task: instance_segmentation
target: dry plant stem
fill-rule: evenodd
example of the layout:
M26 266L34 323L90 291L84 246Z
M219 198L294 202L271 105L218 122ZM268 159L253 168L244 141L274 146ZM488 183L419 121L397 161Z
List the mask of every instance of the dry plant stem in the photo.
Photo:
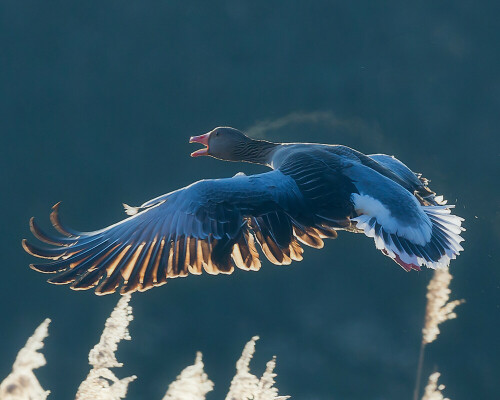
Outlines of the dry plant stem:
M46 361L44 355L37 351L44 347L43 341L48 335L48 326L51 319L46 319L35 331L33 335L28 340L25 346L19 352L14 363L12 371L3 382L0 383L0 399L5 400L23 400L27 399L36 400L45 400L50 392L43 389L33 372L33 370L45 365Z
M121 298L108 319L106 320L105 327L98 344L89 352L89 364L93 367L90 371L87 377L81 384L76 395L76 400L117 400L125 398L129 383L136 379L136 375L119 380L109 368L120 367L124 364L118 362L115 355L118 344L121 340L131 340L128 330L128 325L132 319L132 309L129 305L130 295L121 296Z
M278 396L278 389L274 385L274 378L278 375L273 371L276 366L276 357L274 356L271 360L267 362L265 371L259 381L258 388L257 392L253 400L286 400L291 396Z
M255 343L259 338L258 336L254 336L245 346L241 356L236 365L236 373L231 382L230 388L225 400L245 400L251 398L253 395L254 390L258 384L258 378L250 373L249 363L252 358L255 351Z
M416 382L413 395L413 400L418 400L418 398L420 390L420 386L422 371L425 352L425 344L423 340L421 343L419 354L418 366L417 367Z
M436 269L432 278L427 288L427 302L425 318L425 325L422 331L424 344L428 344L434 341L440 333L439 326L442 322L456 318L455 307L464 302L464 300L456 300L449 302L449 296L451 292L449 285L453 276L449 272L448 268Z
M440 376L440 372L435 372L429 376L428 383L425 388L424 393L422 400L450 400L449 398L445 398L441 391L446 387L443 385L438 385L438 380Z
M107 320L99 342L89 353L89 363L92 367L87 377L81 384L76 395L76 400L119 400L125 398L129 383L137 378L134 376L118 379L110 368L120 367L124 364L118 362L115 355L120 340L131 340L128 330L128 325L133 318L132 309L129 304L130 295L124 295L120 300ZM50 320L46 319L38 328L18 354L11 374L0 385L0 400L45 400L50 392L43 390L32 370L46 364L43 354L38 352L43 346L43 341L48 334L48 325ZM266 369L260 379L250 372L249 364L255 351L255 341L259 338L255 336L246 345L236 366L237 370L226 398L228 400L286 400L290 396L278 396L278 390L274 385L276 361L274 356L266 365ZM197 354L194 364L185 368L168 389L163 400L205 400L207 393L213 389L213 383L204 371L201 352Z
M232 381L227 395L225 400L286 400L290 396L278 396L278 389L274 387L274 377L277 375L273 372L276 364L275 357L267 363L265 372L260 379L250 372L249 364L255 352L255 343L260 337L254 336L245 346L241 356L236 365L237 372Z
M424 358L425 348L426 345L436 340L440 332L439 325L443 322L458 317L454 311L455 307L464 302L464 300L459 300L449 301L449 296L451 292L449 285L453 277L447 268L435 270L432 278L427 287L427 301L424 326L422 330L422 340L420 350L416 377L416 381L413 396L413 400L417 400L420 390L420 384Z
M203 369L204 365L202 361L202 356L201 352L198 352L194 364L185 368L173 383L171 383L165 395L162 400L204 400L207 393L213 390L214 385Z

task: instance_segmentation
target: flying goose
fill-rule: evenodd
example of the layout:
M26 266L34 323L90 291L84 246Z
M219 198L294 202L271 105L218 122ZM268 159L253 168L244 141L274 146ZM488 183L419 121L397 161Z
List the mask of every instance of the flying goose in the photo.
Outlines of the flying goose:
M462 250L462 218L451 214L452 207L428 188L428 181L395 158L384 154L366 155L346 146L305 143L280 143L251 139L238 130L230 127L218 127L203 135L191 137L190 142L205 145L190 156L210 156L222 160L256 163L271 167L270 172L247 176L241 172L231 178L202 180L151 200L138 207L124 205L128 218L106 228L90 232L79 232L62 225L59 216L59 204L54 205L50 219L59 236L43 232L32 217L29 228L35 237L51 246L40 247L23 240L23 248L33 256L53 260L46 263L30 265L35 271L58 274L47 281L56 284L71 284L71 289L84 290L95 287L96 294L112 293L121 285L120 293L143 291L166 283L168 279L206 272L210 274L231 274L235 266L244 270L259 270L261 266L258 247L271 263L280 265L303 260L303 245L322 249L325 238L336 238L338 230L361 233L374 239L376 247L407 271L418 270L424 265L432 269L446 267Z

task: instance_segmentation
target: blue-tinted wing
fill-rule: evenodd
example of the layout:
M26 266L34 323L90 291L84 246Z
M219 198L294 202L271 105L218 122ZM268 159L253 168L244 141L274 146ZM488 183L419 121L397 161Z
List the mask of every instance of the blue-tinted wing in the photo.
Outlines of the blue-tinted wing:
M32 265L35 270L48 273L59 272L49 282L57 284L70 284L73 289L87 289L97 286L96 294L112 293L123 282L121 293L143 290L166 283L167 278L199 274L204 270L209 274L230 273L234 270L234 265L244 270L259 270L260 262L256 246L257 241L268 259L275 264L288 264L293 260L301 260L303 251L294 236L294 232L309 229L293 220L293 213L302 206L295 182L277 171L250 176L239 175L228 179L204 180L152 200L137 208L128 207L127 213L135 214L118 223L101 230L90 232L79 232L65 227L59 219L58 205L54 206L51 216L51 222L61 235L51 235L42 231L32 219L30 225L34 236L54 247L38 247L23 240L23 248L36 257L52 259L49 263Z

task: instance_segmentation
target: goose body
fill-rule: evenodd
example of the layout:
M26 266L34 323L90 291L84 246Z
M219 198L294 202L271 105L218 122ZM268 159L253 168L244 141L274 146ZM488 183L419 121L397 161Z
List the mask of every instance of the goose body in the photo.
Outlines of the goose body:
M235 267L245 270L258 270L261 266L258 248L273 264L288 264L302 260L303 245L319 248L323 247L325 238L336 238L338 229L363 234L374 239L376 247L406 270L418 270L424 265L433 268L445 267L464 249L460 246L463 219L451 214L451 206L429 189L427 180L414 173L400 161L391 156L380 154L368 156L346 146L300 143L280 144L250 139L235 129L222 127L190 140L204 144L206 148L194 152L191 156L209 155L223 160L252 162L270 166L270 172L248 176L240 173L231 178L203 180L151 200L138 207L125 207L129 217L114 225L92 232L79 232L64 227L59 220L58 204L52 209L51 222L61 235L43 233L32 218L29 225L34 236L53 247L40 247L23 240L23 246L28 253L51 261L30 266L35 270L46 273L59 273L48 282L59 284L71 284L71 288L81 290L96 287L96 294L113 293L121 283L121 293L140 291L164 284L170 278L205 272L212 274L231 273Z

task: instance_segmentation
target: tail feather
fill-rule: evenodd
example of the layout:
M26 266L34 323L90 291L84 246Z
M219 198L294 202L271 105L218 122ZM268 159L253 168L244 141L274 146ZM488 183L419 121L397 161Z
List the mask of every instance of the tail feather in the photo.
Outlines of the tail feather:
M434 206L422 206L422 209L432 222L431 239L426 244L417 244L406 238L394 233L388 233L375 217L363 214L351 220L357 222L357 228L363 230L368 237L373 237L377 248L381 250L384 254L392 259L407 271L413 270L420 270L420 266L424 265L434 269L447 267L452 259L456 258L464 248L459 244L464 240L459 234L465 230L462 226L463 218L451 214L452 205L439 205Z

